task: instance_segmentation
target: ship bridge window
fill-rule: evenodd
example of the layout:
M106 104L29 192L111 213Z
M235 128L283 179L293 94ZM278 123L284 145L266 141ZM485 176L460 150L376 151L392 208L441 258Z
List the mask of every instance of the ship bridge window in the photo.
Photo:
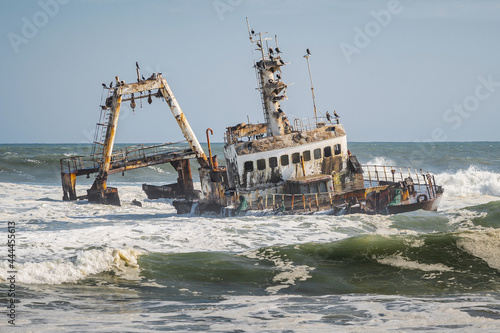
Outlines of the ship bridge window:
M341 153L341 146L340 144L336 144L334 147L334 154L336 155L340 155Z
M277 157L270 157L269 160L269 166L270 168L274 168L278 166L278 162Z
M261 159L257 160L257 169L260 170L265 170L266 168L266 160L264 159Z
M293 153L292 156L292 163L295 164L299 163L300 161L300 154L298 153Z
M246 161L244 164L244 170L248 172L250 172L254 170L254 168L253 161Z
M328 147L324 147L324 157L328 157L332 156L332 151L330 146L326 146Z
M303 160L306 162L311 160L311 153L308 149L307 151L304 151L303 154Z
M289 156L287 155L282 155L280 158L281 165L284 166L288 165L289 163Z
M314 150L314 159L321 159L322 155L321 150L322 149L318 148Z

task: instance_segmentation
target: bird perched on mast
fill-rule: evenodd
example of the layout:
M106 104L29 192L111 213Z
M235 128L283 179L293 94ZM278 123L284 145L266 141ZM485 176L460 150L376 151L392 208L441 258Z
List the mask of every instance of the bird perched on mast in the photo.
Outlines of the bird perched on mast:
M339 118L340 118L338 114L337 115L336 111L334 111L334 115L336 119L337 123L338 125L339 123Z
M140 69L138 62L136 62L136 68L139 69Z

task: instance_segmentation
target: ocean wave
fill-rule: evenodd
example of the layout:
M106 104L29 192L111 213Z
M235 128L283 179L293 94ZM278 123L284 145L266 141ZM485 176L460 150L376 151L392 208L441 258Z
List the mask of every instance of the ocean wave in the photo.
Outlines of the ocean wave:
M280 256L278 252L270 248L269 249L252 251L246 253L245 256L249 258L269 261L273 263L278 272L271 280L276 284L266 288L266 291L271 294L276 294L279 290L284 289L297 284L298 281L305 281L309 278L311 278L310 271L314 270L314 267L310 267L306 265L295 265L292 260Z
M455 172L445 172L436 175L436 183L443 186L447 195L453 197L465 197L487 195L500 197L500 174L494 172L483 170L476 166L471 166L466 170L459 170Z
M327 243L308 243L296 245L265 247L240 254L218 253L151 254L141 258L141 275L164 286L180 285L192 291L211 294L207 282L216 282L227 287L228 292L237 295L241 293L258 295L265 292L269 295L286 294L318 295L360 293L407 294L427 292L468 292L472 290L494 290L500 286L500 230L478 230L478 231L413 235L362 235Z
M394 166L396 165L394 161L386 157L378 156L374 157L372 159L365 163L363 164L370 165L375 165L390 166Z
M457 241L457 246L467 252L482 260L488 264L488 266L499 271L500 273L500 229L490 229L474 232L465 232L460 234L460 237Z
M143 252L133 249L117 249L108 248L100 250L95 249L79 251L74 259L68 260L52 260L40 262L29 262L16 264L17 276L17 282L24 284L51 284L74 283L93 275L105 272L112 272L121 277L127 279L134 279L138 274L138 269L137 258ZM0 278L4 281L8 274L9 269L6 262L0 266Z

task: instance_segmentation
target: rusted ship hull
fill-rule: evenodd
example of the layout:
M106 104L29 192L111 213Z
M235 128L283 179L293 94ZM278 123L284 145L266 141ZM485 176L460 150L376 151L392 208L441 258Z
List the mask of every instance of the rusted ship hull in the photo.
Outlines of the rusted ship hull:
M182 199L180 198L189 199L193 199L199 196L200 191L195 190L191 190L187 191L180 187L176 182L172 184L161 185L157 185L143 184L142 187L143 191L144 191L149 199L158 199L162 198L171 199Z
M403 181L378 181L372 186L365 186L361 184L348 186L344 185L333 186L332 191L312 193L284 193L262 194L255 197L255 192L240 193L237 201L229 195L224 202L214 202L210 203L197 200L177 200L173 203L179 214L214 214L224 216L233 216L251 214L307 214L322 213L330 215L360 214L399 214L419 210L436 211L444 191L442 187L432 183L432 176L428 179L420 177L424 182L415 184L410 176ZM371 181L365 181L368 185ZM285 185L282 189L288 189Z
M418 210L433 211L437 211L440 201L442 197L442 194L438 194L436 197L422 202L417 202L400 205L387 206L389 214L397 214L409 212Z
M212 214L229 217L232 216L255 215L305 215L321 213L328 215L338 215L361 214L376 215L374 214L389 215L406 213L419 210L430 211L437 211L438 206L443 194L439 194L434 198L421 202L408 203L397 205L389 205L377 210L369 210L365 209L359 204L351 206L349 204L333 205L322 204L316 207L309 207L308 203L305 208L301 207L292 209L291 207L268 209L253 207L249 209L239 211L234 207L224 207L220 205L213 204L209 205L205 204L201 204L197 201L175 200L173 204L179 214L192 214L196 215L203 214Z

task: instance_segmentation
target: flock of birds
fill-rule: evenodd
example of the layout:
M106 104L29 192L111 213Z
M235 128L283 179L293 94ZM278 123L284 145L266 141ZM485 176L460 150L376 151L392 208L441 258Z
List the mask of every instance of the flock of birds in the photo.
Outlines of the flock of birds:
M280 47L276 47L273 51L273 47L269 47L269 54L271 58L275 51L276 53L277 54L282 53L279 48ZM260 50L264 49L263 48L260 42L256 42L256 44L259 49ZM309 48L307 48L306 51L307 55L305 56L311 56L311 53ZM256 36L256 34L254 30L252 28L250 32L252 36Z
M282 53L278 46L274 48L270 47L268 48L270 58L272 59L275 52L279 55L281 53ZM113 81L111 81L109 85L109 87L104 83L102 83L102 87L106 89L112 89L113 87ZM116 83L116 87L118 87L122 85L126 85L126 84L123 80ZM306 49L306 55L303 57L308 57L312 55L309 48ZM261 50L262 50L262 46L260 42L256 42L257 47ZM156 76L155 72L147 79L154 79ZM326 116L328 120L329 122L330 120L330 115L327 111ZM136 63L136 67L139 72L140 67L137 61ZM275 75L279 81L282 77L278 74ZM146 79L143 74L141 77L142 81L146 81ZM338 114L334 111L334 117L339 118ZM252 28L251 33L253 35L255 35L255 32ZM149 96L148 102L151 104L150 99L152 98L150 97ZM140 82L139 78L137 81Z
M147 79L143 76L145 75L141 75L141 77L142 81L144 81L157 78L156 77L156 73L154 73ZM108 89L112 89L113 87L113 81L111 81L109 85L109 87L104 83L102 83L102 87ZM125 80L124 82L123 80L116 83L116 87L123 86L121 85L126 85ZM138 62L136 62L136 66L137 70L140 70L140 66L139 66ZM141 80L137 79L137 82L140 82ZM161 74L160 72L159 74Z

